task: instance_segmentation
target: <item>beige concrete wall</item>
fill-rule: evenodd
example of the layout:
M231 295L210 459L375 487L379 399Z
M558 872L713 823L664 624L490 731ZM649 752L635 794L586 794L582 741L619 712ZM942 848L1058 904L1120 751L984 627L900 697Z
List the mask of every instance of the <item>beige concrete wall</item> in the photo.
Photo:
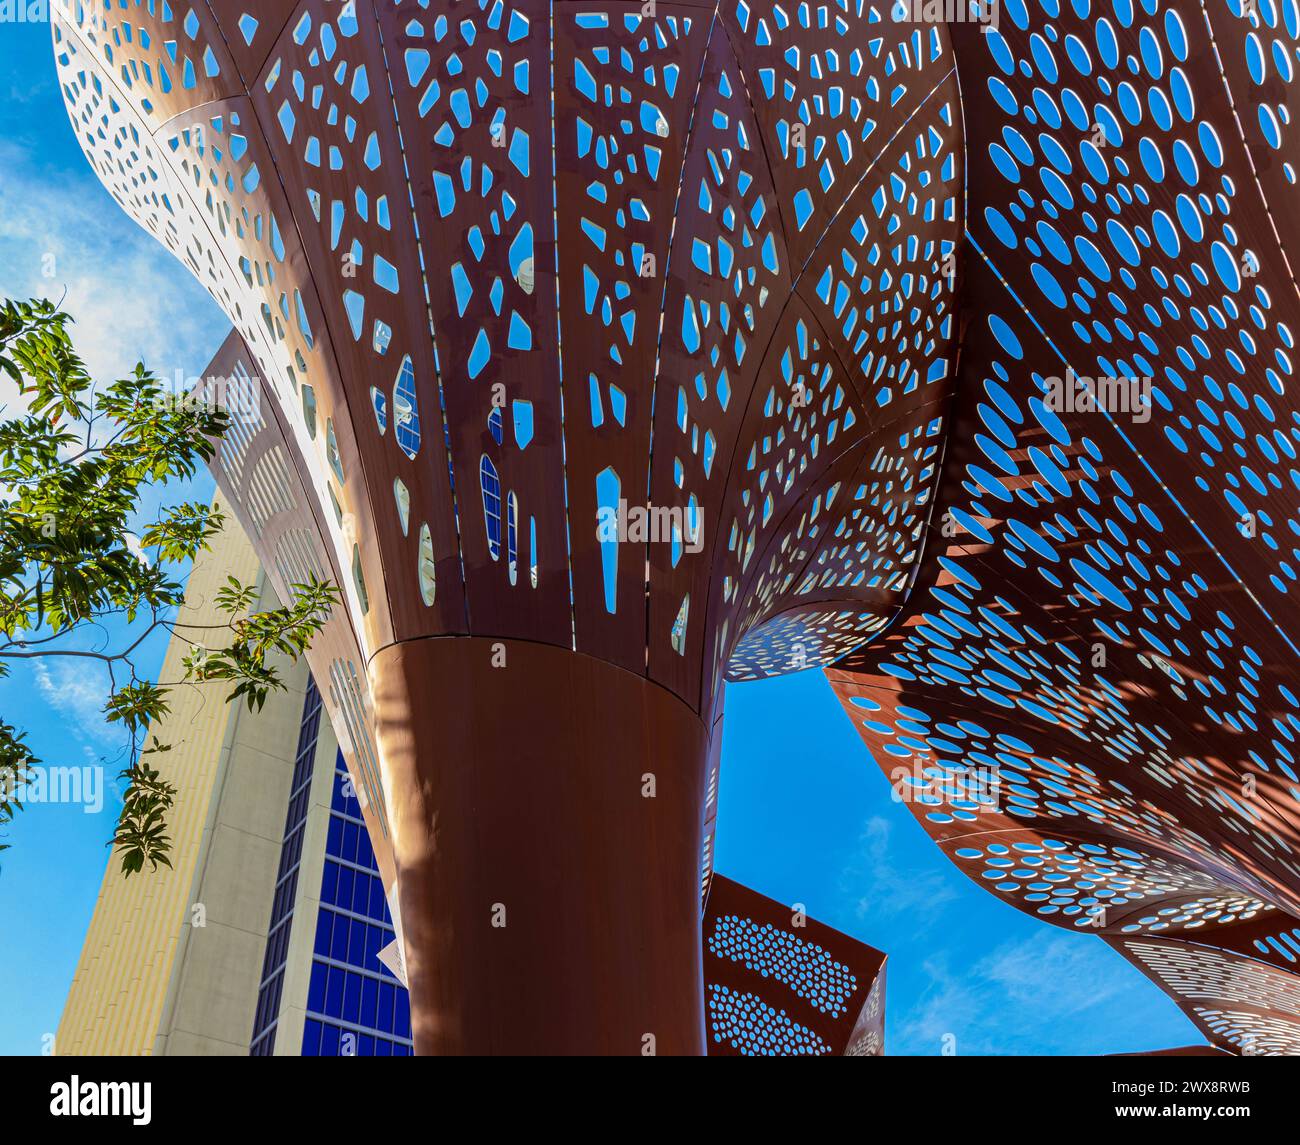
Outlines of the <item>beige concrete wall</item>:
M155 1054L248 1054L280 853L307 678L305 663L280 668L289 689L270 698L262 710L251 714L243 705L232 711L230 735L222 753L210 824L205 831L191 899L205 909L205 926L182 926L175 964L154 1050ZM272 598L260 607L275 606Z
M305 664L284 671L290 690L272 695L259 714L226 702L221 684L178 688L172 695L172 712L154 731L173 751L156 756L156 766L179 790L170 820L173 866L123 879L117 857L111 855L56 1037L56 1054L143 1055L154 1053L247 1053L306 683ZM196 626L221 622L212 600L228 575L262 586L258 608L275 605L248 539L233 522L195 564L179 620ZM160 679L180 680L190 641L175 637L166 653ZM195 926L197 903L206 911L206 926Z

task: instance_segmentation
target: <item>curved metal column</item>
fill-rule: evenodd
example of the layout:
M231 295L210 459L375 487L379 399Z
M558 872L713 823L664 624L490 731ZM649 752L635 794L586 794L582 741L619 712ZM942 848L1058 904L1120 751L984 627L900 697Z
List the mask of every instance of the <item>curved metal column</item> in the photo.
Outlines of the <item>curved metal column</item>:
M699 883L708 729L696 714L665 689L605 662L546 645L475 638L442 638L405 642L378 652L370 671L390 814L417 1052L425 1054L701 1054L704 1050Z

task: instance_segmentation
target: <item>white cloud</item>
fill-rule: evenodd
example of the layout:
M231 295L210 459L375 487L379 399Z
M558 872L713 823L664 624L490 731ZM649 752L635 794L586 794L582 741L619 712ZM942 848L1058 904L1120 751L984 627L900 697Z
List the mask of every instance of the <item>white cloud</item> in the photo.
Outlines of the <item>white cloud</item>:
M860 840L860 857L845 870L841 884L853 901L859 918L871 918L882 922L904 915L908 916L915 934L922 933L940 918L949 904L958 897L950 881L935 871L900 870L895 864L891 842L894 825L882 816L873 816L866 822Z
M229 327L229 322L185 268L125 214L99 182L88 164L76 169L44 170L39 153L0 139L0 298L49 298L73 317L72 340L93 378L104 383L129 375L140 360L167 384L180 372L185 379L201 374ZM14 666L15 685L25 677L65 723L89 757L120 749L126 741L120 727L106 724L101 710L111 687L106 667L92 659L53 659ZM136 513L144 519L159 506L195 492L188 483L166 489L148 488ZM8 404L10 417L21 404L13 385L0 378L0 406ZM139 541L128 536L126 544L136 552Z
M877 814L865 821L854 860L843 872L842 887L860 922L854 930L889 954L888 1053L937 1055L949 1048L960 1056L1053 1052L1094 1053L1150 1049L1203 1041L1176 1007L1094 934L1071 934L1044 922L1032 922L990 896L941 858L932 841L924 841L938 863L918 861L908 841L897 836L912 827ZM1000 916L1008 916L1014 939L1003 928Z
M123 732L107 724L102 710L109 693L110 682L106 666L97 661L80 657L72 658L51 657L47 660L35 660L31 662L32 677L40 694L52 708L75 721L70 729L79 739L109 746L120 745L123 740Z
M1150 986L1142 976L1095 936L1067 933L1044 924L1026 939L1004 943L971 963L955 968L947 953L937 953L921 965L930 982L916 1007L896 1026L891 1052L939 1054L950 1037L958 1056L1036 1052L1058 1024L1071 1032L1069 1052L1088 1054L1127 1048L1135 1051L1165 1047L1151 1044L1151 1038L1167 1037L1169 1045L1203 1040L1167 1000L1168 1030L1186 1027L1186 1034L1153 1034L1149 1028L1153 999ZM1086 1044L1089 1030L1096 1044Z
M230 326L218 308L178 261L125 214L86 165L84 172L54 174L38 169L36 158L13 144L0 144L0 169L6 173L0 184L0 296L13 298L46 297L59 304L74 318L73 340L93 379L108 381L128 375L139 360L161 378L170 381L179 369L185 379L199 375ZM0 389L0 404L14 401L14 390L5 382Z

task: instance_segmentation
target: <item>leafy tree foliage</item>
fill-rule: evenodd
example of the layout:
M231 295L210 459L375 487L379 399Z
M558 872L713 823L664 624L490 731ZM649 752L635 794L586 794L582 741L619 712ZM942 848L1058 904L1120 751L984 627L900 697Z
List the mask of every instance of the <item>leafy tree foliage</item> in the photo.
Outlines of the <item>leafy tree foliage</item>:
M157 757L171 748L150 734L151 726L169 711L169 696L176 687L220 683L231 700L259 709L271 691L286 687L274 667L276 654L298 659L340 598L334 585L317 581L294 586L294 600L282 608L252 613L256 590L231 578L216 598L225 623L199 629L177 619L185 588L179 576L224 525L224 514L210 505L183 502L163 509L135 535L131 526L148 488L188 480L212 455L229 422L227 412L168 392L144 366L105 387L94 383L72 344L70 318L47 301L10 301L0 304L0 370L16 384L23 401L0 420L0 678L18 661L68 658L107 673L106 720L123 728L124 806L113 839L125 875L170 864L166 819L179 793L161 774ZM20 810L23 783L40 763L23 731L0 717L0 828ZM162 682L140 677L134 660L147 640L161 629L192 641L181 681ZM119 648L88 652L85 631L113 617L128 634Z

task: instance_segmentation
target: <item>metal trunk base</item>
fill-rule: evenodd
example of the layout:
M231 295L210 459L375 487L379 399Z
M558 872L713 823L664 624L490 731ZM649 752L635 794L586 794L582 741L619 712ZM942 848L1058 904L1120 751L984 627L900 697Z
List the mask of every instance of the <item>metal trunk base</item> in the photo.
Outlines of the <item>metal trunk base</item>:
M447 637L394 644L375 655L370 673L386 775L415 1043L421 1054L700 1054L704 1050L699 883L708 728L697 714L664 689L607 663L545 644Z

